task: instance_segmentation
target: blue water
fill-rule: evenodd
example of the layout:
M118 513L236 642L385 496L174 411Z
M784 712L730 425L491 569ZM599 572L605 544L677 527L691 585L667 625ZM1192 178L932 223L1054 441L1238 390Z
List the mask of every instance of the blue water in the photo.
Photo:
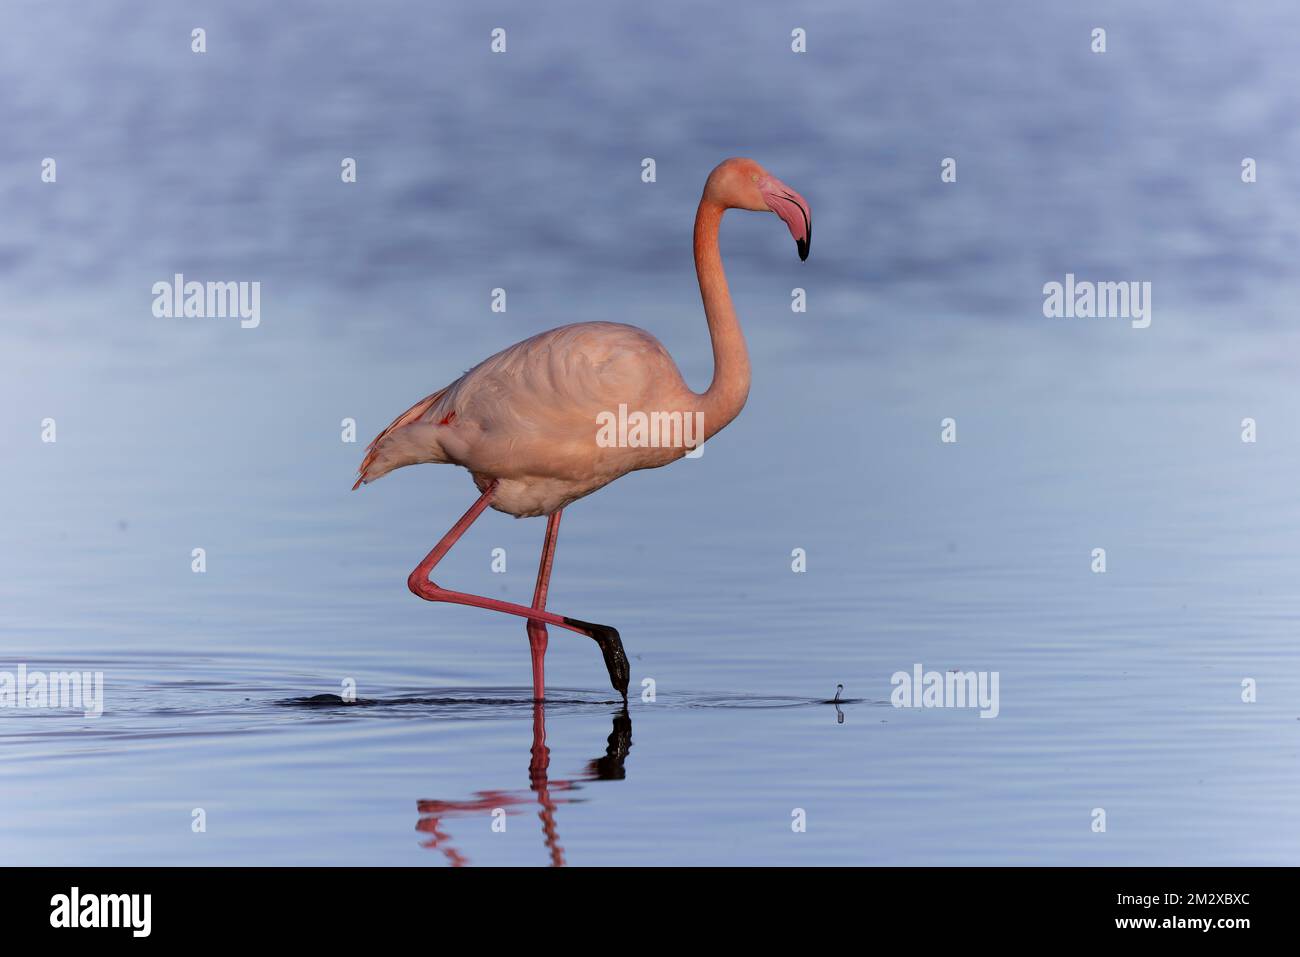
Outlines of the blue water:
M753 3L742 15L692 4L500 4L487 11L384 1L329 10L319 4L13 3L0 9L0 366L0 669L103 671L105 713L0 708L0 859L17 864L1203 864L1300 862L1300 553L1297 289L1300 89L1294 4L1015 4ZM688 236L707 170L735 154L753 156L811 201L817 230L805 264L775 218L732 213L721 242L755 368L749 406L697 459L626 477L565 512L549 606L621 629L632 663L633 700L625 720L590 641L553 630L546 665L552 701L534 713L523 622L413 598L404 577L476 495L464 472L421 466L349 492L364 442L408 405L506 344L566 321L627 320L658 334L698 389L711 373ZM530 598L544 523L488 513L439 566L440 583L518 602ZM1067 274L1152 283L1152 323L1043 317L1042 286ZM891 675L913 667L999 672L1001 713L891 707ZM186 278L262 282L261 323L153 317L151 285ZM353 681L361 704L306 699L341 693ZM342 157L357 158L358 182L339 182ZM958 159L957 183L939 182L942 158ZM189 52L193 27L207 29L208 53ZM1088 50L1095 26L1107 28L1107 53ZM794 27L807 29L808 53L789 51ZM57 183L40 182L42 158L57 159ZM808 312L790 312L793 287L807 289ZM507 28L507 53L488 51L496 26ZM1242 158L1258 161L1258 183L1241 182ZM957 443L939 442L943 418L956 419ZM508 312L490 311L494 287L508 290ZM357 420L358 443L340 441L343 418ZM656 159L657 183L640 181L642 158ZM1244 417L1257 420L1258 442L1240 441Z

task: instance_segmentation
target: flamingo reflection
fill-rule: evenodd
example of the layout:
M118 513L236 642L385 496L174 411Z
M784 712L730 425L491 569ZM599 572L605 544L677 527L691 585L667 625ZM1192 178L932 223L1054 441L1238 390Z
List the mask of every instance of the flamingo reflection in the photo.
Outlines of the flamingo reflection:
M443 828L443 819L458 816L490 815L499 807L508 815L520 813L524 807L536 802L544 840L552 867L564 866L565 862L556 822L556 810L559 805L573 802L573 798L563 796L565 792L577 790L583 782L602 780L622 780L625 776L624 763L631 745L631 720L626 708L615 714L605 753L589 762L581 773L572 778L551 780L548 773L550 753L546 743L545 704L537 699L533 704L533 737L529 767L529 790L483 790L466 800L420 800L417 806L421 817L415 828L430 837L420 846L441 851L452 866L459 867L469 863L468 859L452 845L450 834Z

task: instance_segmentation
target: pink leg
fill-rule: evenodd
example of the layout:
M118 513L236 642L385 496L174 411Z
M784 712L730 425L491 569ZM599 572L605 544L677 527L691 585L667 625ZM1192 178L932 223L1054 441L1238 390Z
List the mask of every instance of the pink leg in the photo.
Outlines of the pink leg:
M630 669L617 630L611 627L561 616L538 608L532 608L518 604L444 589L428 579L432 570L489 504L496 486L494 481L465 514L444 536L408 577L408 587L416 595L429 601L456 603L516 615L541 624L552 624L593 638L601 648L612 684L625 698L630 677Z
M545 539L541 556L532 607L539 610L545 610L550 576L553 564L562 509L549 516ZM526 625L532 659L533 693L534 701L544 700L544 658L548 644L548 632L545 624L529 618Z

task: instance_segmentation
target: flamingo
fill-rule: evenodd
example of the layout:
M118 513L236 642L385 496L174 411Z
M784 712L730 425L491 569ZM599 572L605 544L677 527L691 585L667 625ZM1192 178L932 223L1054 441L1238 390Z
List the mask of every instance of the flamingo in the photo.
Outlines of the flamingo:
M561 326L509 346L403 412L368 445L354 489L401 467L421 463L448 463L468 468L480 496L408 576L408 588L422 599L484 608L525 618L532 661L533 699L544 700L544 664L549 624L588 636L600 647L612 686L627 702L630 667L616 628L553 613L545 608L561 516L565 507L632 471L665 466L691 451L675 432L665 444L629 429L619 442L599 441L599 424L627 408L662 422L699 421L705 442L737 417L747 400L751 376L746 345L731 301L718 244L719 225L727 208L776 213L790 229L801 261L807 259L811 238L811 212L806 200L750 158L729 158L710 171L694 222L694 258L714 359L713 379L703 394L691 391L665 347L649 332L624 323L588 322ZM547 516L547 525L531 607L450 590L430 581L431 571L488 506L519 518Z

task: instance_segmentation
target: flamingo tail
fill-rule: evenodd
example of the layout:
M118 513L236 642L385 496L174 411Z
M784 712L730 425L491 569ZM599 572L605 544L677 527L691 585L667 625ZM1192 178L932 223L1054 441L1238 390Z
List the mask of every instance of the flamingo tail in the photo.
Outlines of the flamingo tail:
M399 467L417 463L445 461L435 435L440 427L449 423L454 416L453 411L439 423L422 421L446 394L449 388L443 388L418 402L399 416L370 443L359 467L359 474L352 490L369 483Z

